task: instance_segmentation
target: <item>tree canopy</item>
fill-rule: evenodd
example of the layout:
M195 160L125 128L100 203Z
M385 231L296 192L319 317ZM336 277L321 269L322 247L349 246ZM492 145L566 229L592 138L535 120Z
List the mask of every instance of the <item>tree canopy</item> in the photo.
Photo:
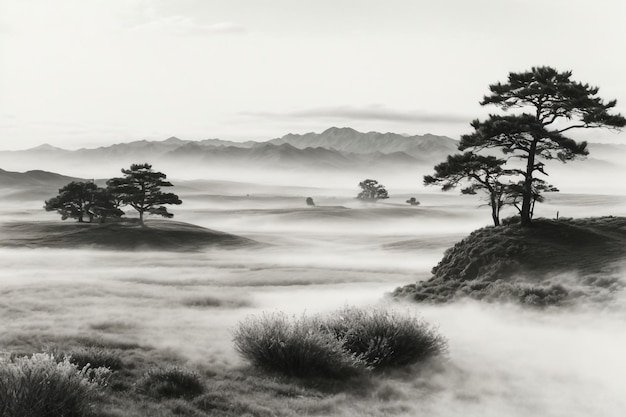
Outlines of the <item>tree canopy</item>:
M98 218L102 221L109 217L120 217L123 213L117 206L109 191L98 186L92 182L87 182L73 181L61 188L58 195L46 201L44 207L46 211L56 211L61 215L63 220L70 218L77 219L78 222L83 222L85 216L88 216L90 223L94 218Z
M174 186L168 181L166 181L166 174L152 170L152 165L145 163L142 164L132 164L129 169L122 169L123 177L119 177L113 178L107 181L107 188L122 204L129 205L138 211L140 224L144 226L144 213L159 215L168 218L174 217L172 213L168 212L164 205L178 205L183 203L175 193L165 193L161 191L161 187L169 187Z
M480 190L488 195L488 204L492 210L492 219L496 227L500 224L500 210L506 204L507 186L501 182L500 178L511 173L510 170L502 168L507 161L491 156L484 156L469 152L461 154L449 155L446 161L434 166L435 174L424 176L424 185L440 185L443 191L447 191L462 184L466 186L460 191L464 194L475 194Z
M356 198L361 200L368 201L375 201L381 199L388 199L388 192L383 185L378 183L378 181L371 179L366 179L358 184L361 189L361 192L359 192Z
M571 80L572 71L560 72L550 67L533 67L530 71L519 73L510 73L506 83L498 83L488 86L491 93L483 98L481 105L495 105L506 111L513 109L522 109L519 113L503 115L491 115L484 121L474 120L471 124L475 132L461 136L459 150L469 150L474 153L490 148L498 149L507 157L507 161L518 160L521 164L510 169L510 174L522 178L519 190L522 199L520 207L521 225L530 226L534 201L540 201L535 195L543 191L538 174L547 175L544 161L557 160L565 162L588 155L586 142L577 142L563 134L571 129L601 128L618 129L626 125L626 119L620 114L609 113L616 106L616 99L606 102L597 95L599 88Z

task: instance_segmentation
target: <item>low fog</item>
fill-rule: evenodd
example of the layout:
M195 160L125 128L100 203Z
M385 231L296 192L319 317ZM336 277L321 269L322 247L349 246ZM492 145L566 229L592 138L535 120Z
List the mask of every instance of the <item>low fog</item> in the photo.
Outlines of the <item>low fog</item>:
M405 173L405 179L374 177L389 188L391 199L365 205L355 200L358 181L370 176L360 171L337 178L327 174L256 177L230 176L225 171L195 177L166 169L184 203L172 208L176 220L251 238L265 245L251 248L213 249L186 253L4 248L0 250L0 337L6 341L32 334L51 337L93 335L171 350L191 361L236 366L244 364L233 349L231 331L244 317L268 311L284 311L291 315L327 313L344 306L382 306L423 316L449 339L449 354L444 365L396 378L391 377L385 382L399 406L399 415L462 416L620 416L626 408L626 399L621 392L626 384L626 298L622 295L608 305L581 305L576 308L532 310L511 305L468 302L440 305L392 303L383 296L398 286L429 278L429 272L449 247L475 229L490 224L489 210L479 196L463 196L422 188L419 173ZM563 192L548 195L545 203L537 206L536 217L626 215L626 196L600 190L590 194L586 183L553 181ZM0 222L62 221L56 213L45 213L37 195L4 203ZM404 202L413 195L422 204L413 208ZM305 197L313 197L318 207L306 207Z

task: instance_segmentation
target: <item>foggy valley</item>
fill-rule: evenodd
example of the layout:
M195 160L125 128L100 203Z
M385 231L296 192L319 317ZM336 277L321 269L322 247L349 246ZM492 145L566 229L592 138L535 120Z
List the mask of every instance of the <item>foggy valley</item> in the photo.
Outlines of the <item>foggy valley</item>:
M71 177L101 178L108 166L94 159L79 170L49 158L57 172L72 177L40 174L34 179L3 173L2 184L6 198L3 209L1 332L4 351L42 349L76 338L135 344L179 357L184 366L240 371L245 364L232 345L232 330L248 316L280 311L292 316L331 313L346 306L385 309L420 315L448 339L448 353L444 361L406 374L385 376L366 394L328 394L324 408L289 406L298 415L411 415L554 416L619 415L626 405L621 389L625 383L626 326L623 291L603 303L583 301L574 306L533 309L510 303L488 303L466 299L442 305L392 301L387 294L404 285L429 278L431 268L439 262L445 250L477 228L489 225L489 210L480 196L470 196L423 187L419 178L432 168L420 163L403 173L376 177L389 188L390 199L369 203L355 200L358 182L368 174L365 168L353 167L340 173L306 168L278 175L247 164L251 175L245 176L239 167L169 164L166 172L183 204L173 208L175 219L149 222L183 222L248 238L260 245L192 250L106 250L87 246L61 249L23 242L25 230L11 231L6 224L62 223L57 213L43 211L42 203ZM563 167L566 173L558 182L561 193L551 193L537 209L536 217L626 216L626 199L622 184L609 183L607 192L589 193L584 183L567 179L577 168ZM404 202L413 195L421 204L412 208ZM313 197L316 207L306 206L306 197ZM40 168L36 158L24 167ZM623 283L623 263L616 272Z
M626 410L626 87L626 2L622 0L479 1L352 0L332 1L0 0L0 417L624 417Z

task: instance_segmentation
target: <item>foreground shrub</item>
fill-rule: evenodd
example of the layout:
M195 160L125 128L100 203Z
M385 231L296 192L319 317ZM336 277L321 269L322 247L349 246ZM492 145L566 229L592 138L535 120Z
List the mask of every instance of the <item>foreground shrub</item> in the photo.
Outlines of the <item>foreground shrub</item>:
M255 366L290 376L304 377L315 376L331 378L343 378L355 375L365 370L396 367L415 363L445 352L447 344L446 340L424 321L412 316L403 316L381 309L370 311L353 308L347 308L324 319L319 317L290 320L283 314L266 315L259 318L252 318L238 326L234 336L235 345L240 354Z
M415 317L402 315L382 309L377 309L370 311L354 308L346 308L330 317L327 323L327 327L337 339L341 341L345 349L358 356L369 365L376 369L402 366L412 364L444 352L447 344L446 340L424 321Z
M324 329L325 325L319 319L302 317L298 319L290 320L281 312L256 318L252 317L239 325L234 334L234 343L238 352L255 366L269 371L278 372L288 376L303 377L321 377L339 379L350 377L366 369L364 362L356 355L344 349L343 344L332 334Z
M66 358L59 362L52 354L35 354L30 357L21 357L4 360L0 359L0 416L41 417L80 417L90 415L97 393L98 385L105 385L110 371L104 368L91 369L87 367L80 369Z
M154 398L193 398L203 393L204 389L200 376L196 373L180 367L170 367L168 368L158 368L148 371L139 382L138 386L141 392Z

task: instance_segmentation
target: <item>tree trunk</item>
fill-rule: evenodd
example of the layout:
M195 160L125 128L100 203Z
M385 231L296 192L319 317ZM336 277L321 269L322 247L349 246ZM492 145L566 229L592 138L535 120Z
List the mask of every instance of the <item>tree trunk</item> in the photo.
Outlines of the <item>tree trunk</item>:
M143 216L144 212L142 210L140 211L139 212L139 222L142 227L146 227L145 226L143 219Z
M492 197L491 198L492 217L494 224L494 226L500 226L499 211L498 200Z
M530 226L532 216L531 212L532 210L531 206L532 202L532 187L535 158L535 154L537 146L537 139L534 139L530 146L530 150L528 155L525 179L524 178L522 207L520 212L521 218L521 224L524 228Z

